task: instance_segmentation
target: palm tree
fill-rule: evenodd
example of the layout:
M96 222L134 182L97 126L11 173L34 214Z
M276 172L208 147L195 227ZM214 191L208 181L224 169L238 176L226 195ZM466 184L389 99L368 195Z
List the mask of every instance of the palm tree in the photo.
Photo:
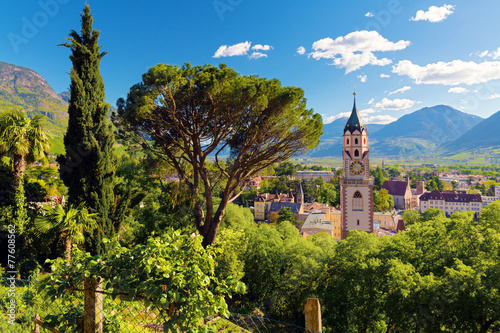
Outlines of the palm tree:
M43 115L36 115L31 119L27 116L25 112L18 110L13 110L0 113L0 154L4 154L12 159L13 167L15 173L14 184L14 188L17 188L20 181L22 180L27 163L31 163L38 160L46 158L46 154L50 148L49 138L45 131L45 119Z
M96 213L90 214L88 210L81 205L77 207L70 206L64 207L58 203L54 208L49 209L46 215L36 218L35 223L36 229L41 232L47 232L51 230L55 230L59 232L61 237L64 241L65 247L65 253L64 257L68 266L71 258L71 249L73 243L80 244L84 243L84 232L92 232L97 226L95 219Z

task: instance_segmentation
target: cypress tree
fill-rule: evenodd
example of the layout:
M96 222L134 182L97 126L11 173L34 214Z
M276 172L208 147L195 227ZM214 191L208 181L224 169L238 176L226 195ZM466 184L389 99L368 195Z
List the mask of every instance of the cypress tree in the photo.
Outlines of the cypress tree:
M81 21L81 36L75 31L70 32L67 43L59 44L71 49L72 53L70 57L72 64L69 109L69 121L64 140L66 155L58 157L61 177L68 188L68 203L77 206L83 202L92 212L98 213L98 227L92 234L85 237L85 249L93 254L101 254L106 250L101 238L111 238L115 232L109 214L114 199L113 190L115 159L113 150L114 138L108 116L109 105L105 102L104 85L99 69L100 61L107 52L101 52L98 43L99 31L92 29L93 18L90 14L90 8L86 4Z

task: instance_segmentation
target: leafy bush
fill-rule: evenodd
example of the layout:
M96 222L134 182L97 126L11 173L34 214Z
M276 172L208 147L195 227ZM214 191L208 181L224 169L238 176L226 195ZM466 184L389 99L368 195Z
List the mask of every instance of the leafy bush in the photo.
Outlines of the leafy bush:
M104 290L108 291L113 298L125 297L143 299L144 306L158 310L158 318L164 318L163 326L164 330L197 332L204 331L203 319L217 314L227 317L229 314L225 298L244 291L244 285L229 278L225 280L217 278L214 272L216 265L214 258L215 253L214 249L204 249L201 244L201 237L191 237L170 231L159 238L150 237L145 245L138 245L131 249L123 247L115 240L110 246L111 250L102 257L92 256L75 248L72 254L72 264L67 266L61 257L52 261L52 273L41 282L41 289L54 300L65 294L70 290L82 290L85 277L102 278ZM63 317L59 317L61 327Z

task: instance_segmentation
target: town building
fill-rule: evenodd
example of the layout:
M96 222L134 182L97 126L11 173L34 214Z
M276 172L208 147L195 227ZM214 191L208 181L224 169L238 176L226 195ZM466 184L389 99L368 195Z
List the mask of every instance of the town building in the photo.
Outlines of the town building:
M483 207L482 199L480 194L469 194L464 191L445 191L441 192L436 190L424 193L420 198L420 212L424 213L427 209L432 208L440 209L444 211L446 215L450 215L456 211L471 211L478 215L481 211Z
M483 209L487 204L500 200L500 198L496 197L486 196L481 196L482 203L483 205Z
M295 175L295 178L300 180L304 180L308 181L313 179L322 178L325 182L329 182L335 179L335 173L331 171L318 171L304 170L302 171L297 171Z
M271 179L276 178L278 177L274 176L256 176L247 181L240 184L240 186L242 186L244 191L257 190L259 190L261 186L262 181Z
M394 208L401 210L410 210L417 207L412 205L415 201L412 202L412 193L409 181L393 181L389 180L384 182L381 188L387 190L389 194L393 196L394 204Z
M331 221L326 218L326 214L320 210L316 210L309 214L307 218L304 222L301 228L301 233L305 236L313 235L322 232L328 233L331 237L334 237L334 225ZM340 235L340 229L339 232Z
M401 215L397 214L393 211L392 213L390 212L374 212L374 228L384 229L389 230L396 232L397 232L398 224L401 219L402 221Z
M269 211L269 215L268 220L272 223L276 222L279 214L283 208L290 208L290 211L295 214L295 219L298 220L299 215L303 213L303 204L301 203L287 202L273 202L270 204Z
M286 194L272 194L266 193L260 195L255 199L254 206L254 216L255 220L263 221L269 219L269 215L270 207L273 202L286 202L293 203L295 202L295 198L292 193Z
M354 102L351 114L344 128L343 139L343 176L340 182L341 210L342 210L342 239L345 238L350 230L362 230L368 232L373 232L373 180L370 176L369 171L369 150L367 129L357 110L355 98L356 93L354 93Z

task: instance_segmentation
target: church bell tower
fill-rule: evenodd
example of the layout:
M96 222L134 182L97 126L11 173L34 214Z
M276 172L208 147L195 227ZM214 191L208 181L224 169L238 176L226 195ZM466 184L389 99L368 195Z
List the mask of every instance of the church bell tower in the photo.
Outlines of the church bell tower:
M373 232L373 180L370 176L369 169L369 150L367 129L357 110L355 97L356 93L354 93L354 105L350 116L344 128L343 139L343 177L341 180L341 200L342 222L342 239L345 238L350 230L362 230L368 232Z

